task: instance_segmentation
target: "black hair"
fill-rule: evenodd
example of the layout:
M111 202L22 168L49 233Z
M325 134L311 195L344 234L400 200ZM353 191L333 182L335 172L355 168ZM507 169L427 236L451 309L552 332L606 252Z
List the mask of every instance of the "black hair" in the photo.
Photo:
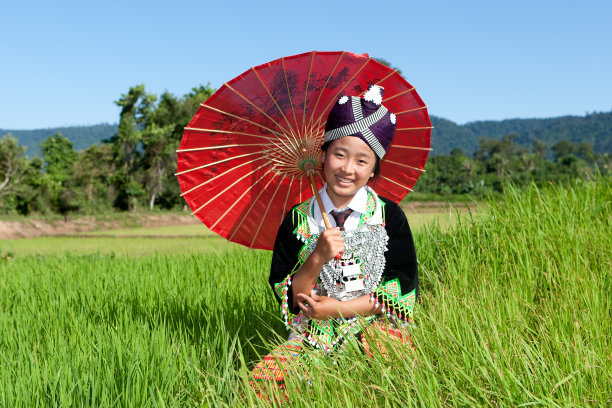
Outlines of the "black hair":
M380 160L379 156L375 154L376 161L375 164L373 172L375 180L376 180L380 172ZM328 141L324 143L321 147L322 151L326 152L333 141L332 139L332 141Z

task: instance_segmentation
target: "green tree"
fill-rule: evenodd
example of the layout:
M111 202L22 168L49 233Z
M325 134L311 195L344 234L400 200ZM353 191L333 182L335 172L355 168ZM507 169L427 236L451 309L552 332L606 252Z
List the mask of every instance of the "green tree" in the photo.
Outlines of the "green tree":
M55 185L44 171L45 162L40 157L35 157L28 162L25 171L25 175L17 187L15 193L15 208L18 213L25 215L32 213L47 213L55 210L52 203L55 191Z
M122 94L120 99L114 103L121 107L120 118L117 135L111 139L116 165L116 169L112 179L117 193L114 204L118 208L125 210L130 210L134 209L139 198L144 195L145 191L140 181L141 157L142 147L141 149L142 130L146 125L150 115L154 108L156 96L146 92L144 84L129 88L128 94Z
M17 140L10 133L0 138L0 195L1 203L0 207L8 207L9 197L13 195L18 187L21 180L25 177L27 166L27 160L25 156L26 148L19 145Z
M78 152L74 170L73 181L74 185L81 191L81 197L83 201L81 206L93 211L109 208L116 197L115 192L111 184L112 175L115 170L115 163L111 144L95 144L83 151Z
M63 183L69 178L73 171L77 154L74 150L71 141L63 136L60 132L49 137L41 143L41 150L42 156L45 162L45 171L53 180L59 183Z
M533 139L532 151L536 156L538 160L540 160L544 159L546 152L547 148L548 148L545 142L539 139Z
M161 95L159 102L148 118L142 133L142 141L144 149L143 163L144 179L144 185L149 197L149 209L152 210L160 195L164 196L162 202L165 207L172 206L180 201L178 188L171 188L178 185L177 181L173 174L177 168L176 153L185 128L199 107L214 91L209 85L193 88L190 93L179 99L167 92Z
M593 146L591 143L583 141L575 148L575 154L582 159L592 164L595 160L595 155L594 151Z
M514 142L516 135L512 134L503 136L501 140L481 138L479 141L479 147L474 154L474 159L483 162L487 167L488 171L495 171L497 178L503 178L507 167L516 152L516 146Z
M41 143L41 152L45 163L44 170L52 184L52 204L57 212L60 212L66 219L69 213L79 209L79 203L78 193L75 189L75 186L71 183L77 155L73 148L71 141L59 133L49 137Z
M556 161L558 161L564 157L571 155L575 152L576 146L572 143L567 140L561 140L552 146L551 150L555 153Z

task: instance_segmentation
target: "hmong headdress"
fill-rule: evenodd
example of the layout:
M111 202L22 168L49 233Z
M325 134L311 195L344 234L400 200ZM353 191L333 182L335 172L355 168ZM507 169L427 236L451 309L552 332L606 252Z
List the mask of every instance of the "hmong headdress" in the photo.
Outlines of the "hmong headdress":
M347 136L356 136L363 140L375 153L381 160L391 144L396 126L396 117L382 105L382 101L384 89L376 85L371 85L362 98L351 96L342 96L331 110L326 123L324 141L327 142Z

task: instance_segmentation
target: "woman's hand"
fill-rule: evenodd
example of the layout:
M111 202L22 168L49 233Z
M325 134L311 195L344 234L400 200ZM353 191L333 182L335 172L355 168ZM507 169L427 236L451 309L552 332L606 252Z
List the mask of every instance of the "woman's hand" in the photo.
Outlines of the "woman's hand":
M300 293L297 296L297 304L304 315L310 318L320 320L325 320L338 317L349 318L356 316L356 315L365 316L380 314L382 306L376 307L375 303L370 301L370 295L364 295L358 298L343 302L326 296L317 296L313 290L310 296Z
M327 229L320 234L315 248L312 254L316 254L323 263L325 263L335 258L339 253L343 253L345 249L344 241L339 228L335 227L336 228Z
M344 242L339 227L324 230L319 237L316 246L314 250L293 276L291 288L293 295L293 307L298 306L298 295L302 294L306 296L312 289L316 285L319 275L324 264L334 258L340 253L345 251Z
M298 305L304 315L310 318L318 320L325 320L339 316L338 307L339 301L326 296L319 296L312 290L310 296L300 293L297 295L298 299Z

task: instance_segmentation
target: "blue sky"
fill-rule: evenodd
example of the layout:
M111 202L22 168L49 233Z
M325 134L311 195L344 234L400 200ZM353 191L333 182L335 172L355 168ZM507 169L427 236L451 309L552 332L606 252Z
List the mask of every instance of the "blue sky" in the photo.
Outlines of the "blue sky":
M612 110L612 2L608 1L432 1L261 1L257 2L189 1L38 1L20 2L7 0L0 3L0 129L26 129L117 122L119 110L113 102L134 85L144 82L149 92L183 95L196 85L209 83L215 88L252 66L285 56L313 50L345 50L383 58L398 66L429 107L429 113L461 123L478 120L562 116Z

